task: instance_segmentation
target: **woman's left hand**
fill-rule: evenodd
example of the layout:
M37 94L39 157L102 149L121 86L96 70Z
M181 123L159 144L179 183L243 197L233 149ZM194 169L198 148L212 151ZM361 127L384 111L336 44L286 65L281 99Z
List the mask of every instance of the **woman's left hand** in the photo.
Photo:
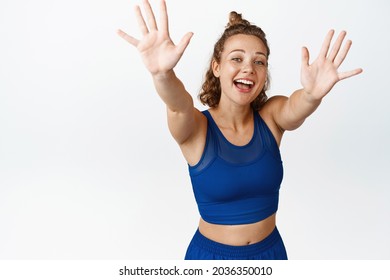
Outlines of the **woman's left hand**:
M342 49L341 47L346 35L345 31L341 32L329 52L331 41L334 34L334 30L330 30L327 35L324 41L319 55L315 61L311 64L309 64L309 53L306 47L302 47L302 56L301 79L303 90L317 100L321 100L333 87L339 81L362 73L362 69L360 68L345 72L339 72L338 69L346 57L351 46L352 42L348 39Z

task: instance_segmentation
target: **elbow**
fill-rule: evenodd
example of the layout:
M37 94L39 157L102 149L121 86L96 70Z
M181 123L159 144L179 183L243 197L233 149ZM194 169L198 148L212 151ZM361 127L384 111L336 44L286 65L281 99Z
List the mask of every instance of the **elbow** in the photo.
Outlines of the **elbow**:
M302 120L295 121L291 121L287 123L284 125L283 125L282 129L285 131L292 131L297 129L304 123L305 119L300 119Z

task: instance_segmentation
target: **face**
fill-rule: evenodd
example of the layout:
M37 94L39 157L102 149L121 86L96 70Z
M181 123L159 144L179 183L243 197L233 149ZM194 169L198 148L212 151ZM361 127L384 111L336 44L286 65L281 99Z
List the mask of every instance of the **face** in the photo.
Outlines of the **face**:
M267 78L267 59L266 55L267 51L263 42L257 36L238 34L227 39L224 46L224 50L221 55L221 60L218 64L215 60L212 65L214 75L220 79L221 89L222 90L220 104L231 103L241 106L247 106L256 98L263 88Z

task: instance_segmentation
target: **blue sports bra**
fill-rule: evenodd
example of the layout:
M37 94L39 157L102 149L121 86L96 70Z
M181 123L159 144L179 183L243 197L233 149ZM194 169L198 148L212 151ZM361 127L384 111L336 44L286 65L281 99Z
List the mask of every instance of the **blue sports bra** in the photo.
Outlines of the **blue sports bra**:
M254 111L254 133L249 143L243 146L237 146L230 143L224 136L208 111L202 111L208 120L206 142L202 157L195 166L188 166L194 194L201 217L207 222L216 224L233 225L254 223L263 220L278 211L279 191L283 176L283 168L279 148L270 130L260 116L258 112Z

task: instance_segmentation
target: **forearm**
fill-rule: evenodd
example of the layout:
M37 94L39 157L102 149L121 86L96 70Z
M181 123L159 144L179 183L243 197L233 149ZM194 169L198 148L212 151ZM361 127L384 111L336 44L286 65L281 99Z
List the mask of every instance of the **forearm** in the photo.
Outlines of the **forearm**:
M182 112L186 111L190 108L193 108L193 100L190 94L186 90L183 84L176 76L173 70L163 74L152 75L154 84L157 92L163 101L166 105L168 109L174 112Z
M282 117L281 126L286 130L293 130L299 127L305 120L309 116L317 109L320 104L322 100L315 98L310 94L306 92L302 89L299 89L294 92L286 101L282 109Z
M196 111L194 108L193 100L190 94L186 90L183 84L176 76L173 69L165 74L152 75L155 87L159 95L167 107L167 116L169 129L174 139L181 145L191 136L198 126L196 125L194 112Z

